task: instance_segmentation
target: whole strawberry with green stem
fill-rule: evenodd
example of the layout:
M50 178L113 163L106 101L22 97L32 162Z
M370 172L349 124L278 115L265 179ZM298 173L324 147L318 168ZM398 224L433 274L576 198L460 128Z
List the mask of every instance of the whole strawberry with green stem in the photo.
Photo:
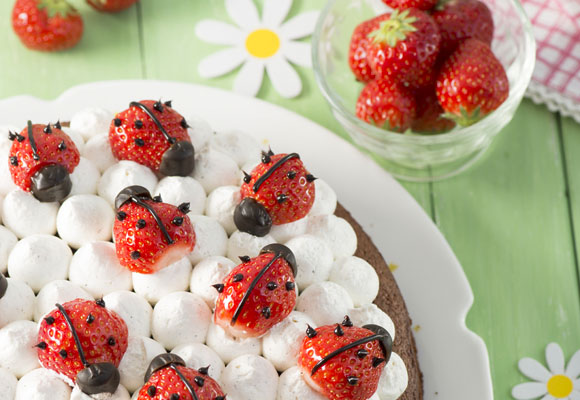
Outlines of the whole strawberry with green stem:
M411 87L420 87L427 84L438 56L441 38L437 26L430 15L418 9L411 8L403 11L395 10L387 18L380 22L379 27L368 35L371 41L367 49L367 59L376 77L389 77Z
M499 107L509 97L509 82L505 70L488 45L476 39L466 39L444 63L439 73L436 84L437 99L445 111L445 116L456 121L459 125L468 126L480 120Z
M403 10L409 8L416 8L425 11L431 10L437 4L438 0L382 0L385 4L394 9Z
M126 9L134 4L139 0L87 0L87 3L99 11L112 13L121 11Z
M65 0L16 0L12 12L12 26L14 31L24 45L30 49L41 51L59 51L73 47L79 42L83 34L84 26L82 18L75 8Z
M383 14L369 20L364 21L355 27L351 39L349 47L349 54L348 59L350 67L357 80L363 82L368 82L374 79L375 75L367 60L367 49L372 39L367 36L379 27L380 22L389 17L389 14Z

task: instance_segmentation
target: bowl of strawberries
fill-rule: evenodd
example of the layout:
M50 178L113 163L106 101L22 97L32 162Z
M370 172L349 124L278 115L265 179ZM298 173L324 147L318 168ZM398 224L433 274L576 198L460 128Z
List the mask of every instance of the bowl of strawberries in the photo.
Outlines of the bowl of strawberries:
M317 82L335 117L357 144L380 158L381 163L397 178L415 181L431 181L455 175L474 163L490 145L493 139L512 118L531 79L535 60L535 44L531 26L518 0L330 0L320 16L313 39L313 64Z

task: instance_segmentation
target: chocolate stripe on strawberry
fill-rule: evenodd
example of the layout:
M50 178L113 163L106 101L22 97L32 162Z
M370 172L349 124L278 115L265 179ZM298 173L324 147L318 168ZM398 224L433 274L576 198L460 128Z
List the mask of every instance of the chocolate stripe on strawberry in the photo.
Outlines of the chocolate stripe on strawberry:
M183 375L179 370L176 365L172 363L170 366L171 369L173 369L186 387L188 391L192 397L193 400L199 400L191 384Z
M143 104L139 102L130 102L130 107L137 107L144 111L153 121L163 134L166 139L167 139L169 143L173 144L177 141L176 140L175 138L170 136L161 123L153 113Z
M70 317L62 305L57 303L56 306L63 316L68 327L72 335L76 345L79 355L82 364L86 367L90 365L87 361L77 332L71 321Z
M146 203L136 194L133 193L129 195L129 200L135 203L144 208L151 214L162 233L166 240L169 245L174 244L174 240L171 237L165 226L157 213L150 205Z
M274 165L255 182L253 186L253 192L257 192L264 182L277 170L286 162L291 159L296 158L300 159L299 154L295 153L290 153L276 162Z
M34 137L33 132L33 128L32 123L29 119L27 122L27 130L28 136L33 154L33 158L38 161L40 157L39 156L38 151Z

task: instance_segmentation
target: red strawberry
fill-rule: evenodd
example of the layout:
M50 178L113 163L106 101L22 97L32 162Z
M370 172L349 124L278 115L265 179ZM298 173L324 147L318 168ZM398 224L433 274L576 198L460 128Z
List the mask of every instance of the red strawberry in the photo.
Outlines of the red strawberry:
M279 244L270 244L262 249L259 256L252 259L248 257L241 257L242 263L233 269L224 280L223 284L213 285L219 291L214 317L215 323L219 325L227 332L236 337L257 337L263 335L272 327L287 317L295 307L296 301L295 281L296 263L293 253L286 246Z
M159 101L145 100L140 102L131 102L129 108L117 114L111 124L109 132L109 139L112 151L117 159L135 161L165 175L172 175L187 176L194 170L194 150L187 130L188 126L186 120L172 108L171 102L162 103Z
M120 377L117 368L128 346L128 331L125 322L114 312L105 308L105 304L102 300L92 301L77 299L60 305L56 304L57 308L47 314L41 322L39 328L37 350L39 362L43 367L56 372L79 386L84 393L91 394L106 392L114 393L119 383Z
M403 10L409 8L416 8L425 11L432 9L438 2L438 0L382 0L385 4L394 9Z
M412 92L408 89L388 78L382 78L371 82L366 85L361 92L357 101L356 108L356 113L357 117L364 121L386 129L398 132L403 132L410 128L416 112L416 104Z
M444 2L440 10L434 12L432 16L439 28L441 39L441 52L444 57L452 53L462 40L470 38L478 39L490 45L493 38L494 28L494 24L491 12L487 6L483 2L476 0L449 0Z
M420 133L443 133L452 129L456 126L455 122L443 116L444 112L437 99L435 88L434 86L430 86L416 91L415 96L417 107L417 111L416 116L412 123L411 128L414 131Z
M476 39L467 39L458 46L457 50L444 62L437 79L437 95L439 102L446 113L446 116L453 119L462 126L468 126L478 121L497 108L506 100L509 94L509 82L503 66L495 56L487 44Z
M323 326L316 329L309 327L303 340L298 360L298 364L307 383L313 388L331 400L367 400L376 392L381 374L391 355L392 347L392 338L386 330L376 325L366 325L362 328L354 327L347 315L341 324Z
M389 14L384 14L363 22L356 27L352 35L349 50L349 65L357 80L364 82L369 82L375 78L374 73L369 65L367 61L367 48L371 40L368 36L370 33L378 28L381 21L388 18Z
M71 192L72 184L69 175L73 172L80 160L80 154L74 143L67 134L62 131L60 123L53 125L34 125L28 120L28 126L19 134L9 132L9 139L13 141L10 151L9 164L10 173L15 184L26 191L31 191L40 201L49 202L62 200Z
M372 40L367 50L367 60L374 72L376 77L390 77L397 81L413 87L419 87L426 83L426 79L436 62L440 45L440 37L437 26L433 20L427 13L411 7L401 12L394 10L388 19L383 20L378 28L368 35Z
M145 378L146 383L139 391L135 400L224 400L226 397L218 383L208 375L208 367L197 370L185 367L185 362L177 355L170 353L166 353L157 356L152 361L146 373Z
M195 245L195 233L191 222L187 215L189 211L189 203L184 203L176 207L162 202L159 196L153 199L147 190L140 186L132 186L126 188L119 193L115 201L117 216L114 226L114 236L117 256L121 265L134 272L150 274L162 269L179 260L192 251Z
M239 230L258 236L265 236L269 231L272 224L277 225L296 221L306 216L312 207L315 196L314 176L308 173L297 153L275 155L271 151L262 154L262 162L254 168L250 175L246 174L241 189L242 202L237 206L234 215L234 220Z
M83 33L83 22L80 13L65 0L17 0L14 5L12 13L12 25L13 29L24 45L32 50L47 51L58 51L72 47L78 43Z
M87 0L87 3L99 11L108 12L116 12L121 11L128 8L139 0Z

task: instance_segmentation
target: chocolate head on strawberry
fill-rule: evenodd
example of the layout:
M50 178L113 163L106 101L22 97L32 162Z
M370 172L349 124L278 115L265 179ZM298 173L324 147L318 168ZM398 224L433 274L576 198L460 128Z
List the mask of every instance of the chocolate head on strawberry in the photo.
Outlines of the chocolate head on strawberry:
M120 264L134 272L150 274L168 266L177 261L192 251L195 245L195 234L192 223L187 215L189 211L189 203L183 203L178 206L163 203L160 196L152 197L146 188L139 186L131 186L122 190L115 199L115 204L117 215L113 230L117 255Z
M45 202L51 202L63 200L70 193L72 186L70 176L80 161L80 154L71 138L62 131L60 123L44 125L34 124L29 120L27 126L21 133L9 132L9 139L13 142L10 151L8 160L10 173L15 184L25 191L31 191L38 200Z
M226 277L223 282L214 285L219 294L216 304L214 319L215 323L219 325L227 332L236 337L257 337L263 335L272 327L287 317L294 308L296 303L295 276L297 272L297 268L295 256L289 248L280 244L271 244L266 246L261 250L260 255L254 258L241 257L242 263L233 269Z
M77 299L61 305L57 304L55 309L46 315L39 325L37 352L39 361L42 366L55 372L67 379L69 383L75 384L86 394L115 393L120 381L120 376L117 368L128 346L128 331L125 322L114 312L105 308L103 300L92 301Z
M169 176L188 176L194 169L194 149L187 130L188 125L184 117L174 110L170 101L165 102L150 100L144 100L140 102L131 102L129 108L116 114L109 129L109 139L112 151L115 157L120 160L131 160L146 166L157 172Z
M252 170L251 174L246 174L240 191L242 199L241 203L236 207L234 214L234 222L240 231L247 232L256 236L264 236L269 232L272 225L284 224L298 220L306 216L314 203L315 193L314 176L307 171L297 153L283 154L274 154L271 150L262 154L261 163Z
M376 392L381 374L391 355L392 349L392 339L389 333L382 327L375 325L366 325L362 327L355 327L347 316L341 324L321 326L315 329L308 327L300 349L298 364L307 383L313 388L331 400L365 400L369 398Z
M5 276L0 272L0 299L4 296L8 288L8 282Z
M140 389L136 398L138 400L225 400L226 397L218 383L207 375L209 367L201 368L198 370L191 368L187 368L184 360L177 355L169 353L159 355L152 360L145 375L145 385Z

